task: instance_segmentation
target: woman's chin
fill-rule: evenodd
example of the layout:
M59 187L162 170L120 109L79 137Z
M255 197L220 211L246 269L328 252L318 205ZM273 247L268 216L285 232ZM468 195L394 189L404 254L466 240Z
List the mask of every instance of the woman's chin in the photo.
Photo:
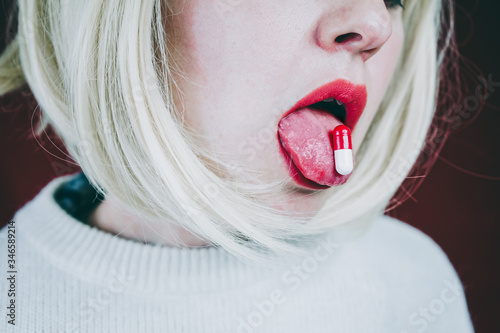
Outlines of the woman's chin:
M327 200L327 191L322 190L318 191L303 190L298 187L296 190L284 193L280 193L279 195L272 199L271 205L272 207L288 214L293 213L293 215L299 215L306 218L311 218L315 216Z

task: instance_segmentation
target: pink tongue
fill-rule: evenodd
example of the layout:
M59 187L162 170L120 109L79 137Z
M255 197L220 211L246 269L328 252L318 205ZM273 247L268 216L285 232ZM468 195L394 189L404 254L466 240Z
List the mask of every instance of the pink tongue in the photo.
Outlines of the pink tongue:
M306 107L293 112L289 115L281 120L279 124L279 134L283 148L287 151L295 165L306 178L319 184L331 186L335 185L335 175L339 176L334 169L334 162L333 151L330 139L329 134L335 127L342 124L337 118L325 111Z

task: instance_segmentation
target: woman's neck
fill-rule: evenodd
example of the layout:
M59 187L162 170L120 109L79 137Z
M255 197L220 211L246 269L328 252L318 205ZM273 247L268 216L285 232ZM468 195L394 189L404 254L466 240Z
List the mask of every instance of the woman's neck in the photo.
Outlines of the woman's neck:
M132 213L125 208L116 201L108 197L95 209L88 219L87 223L99 229L116 235L123 238L132 239L145 243L152 243L180 247L191 247L208 246L210 243L187 230L170 222L160 220L148 219L146 220L142 217Z

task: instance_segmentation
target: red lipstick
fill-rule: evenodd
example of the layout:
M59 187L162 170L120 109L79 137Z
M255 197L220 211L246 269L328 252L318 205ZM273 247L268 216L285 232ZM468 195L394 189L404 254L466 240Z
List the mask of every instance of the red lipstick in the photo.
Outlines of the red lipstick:
M344 79L338 79L316 89L297 102L293 107L282 116L282 118L299 109L307 106L312 105L327 99L333 98L342 103L343 103L346 111L346 118L344 124L350 128L352 132L366 106L367 96L366 85L356 85Z
M330 138L332 130L339 125L345 125L353 129L357 123L366 105L367 97L366 87L362 85L356 85L344 79L338 79L316 89L297 102L292 108L283 115L279 123L277 137L280 144L280 151L288 167L290 175L298 185L314 190L323 189L344 184L351 174L341 174L336 170L332 144ZM341 107L331 108L332 104L337 102ZM345 118L341 117L342 112L346 113Z

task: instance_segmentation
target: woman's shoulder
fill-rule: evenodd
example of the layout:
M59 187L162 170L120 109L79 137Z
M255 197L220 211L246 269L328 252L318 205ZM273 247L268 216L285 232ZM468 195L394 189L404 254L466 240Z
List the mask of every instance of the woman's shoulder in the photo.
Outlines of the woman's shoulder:
M442 260L448 261L448 258L440 246L429 236L420 230L405 222L396 219L386 215L382 215L373 221L372 227L368 232L368 244L374 245L383 241L384 246L379 248L383 251L387 251L394 252L394 255L400 256L404 256L408 259L413 259L417 261L425 257L427 263L432 263L427 256L429 255L437 261ZM393 251L397 249L399 251Z
M464 287L456 270L445 252L433 239L413 226L388 216L380 216L373 223L370 229L357 242L356 249L358 257L371 273L378 276L387 296L387 303L393 316L393 321L398 329L405 329L409 332L427 330L434 332L444 332L453 327L454 332L473 332L465 296Z
M418 229L406 223L385 215L382 215L375 219L369 229L364 236L357 240L357 248L366 258L370 258L370 262L384 268L386 273L396 269L400 273L422 278L426 277L431 278L447 276L456 276L456 272L446 253L443 250L433 239Z

